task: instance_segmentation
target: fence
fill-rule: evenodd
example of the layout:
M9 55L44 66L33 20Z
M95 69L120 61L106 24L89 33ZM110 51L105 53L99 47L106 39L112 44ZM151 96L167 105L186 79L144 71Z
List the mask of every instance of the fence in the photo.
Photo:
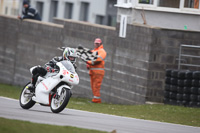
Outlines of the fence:
M200 65L188 63L186 61L184 58L184 57L187 58L196 58L200 59L200 56L197 55L199 54L195 55L190 54L192 53L188 54L184 53L183 49L189 48L190 49L198 50L199 51L200 50L200 46L192 45L186 45L182 44L181 46L180 44L179 55L179 59L178 68L180 71L182 65L183 66L196 67L200 67ZM184 61L185 61L185 63L181 63Z

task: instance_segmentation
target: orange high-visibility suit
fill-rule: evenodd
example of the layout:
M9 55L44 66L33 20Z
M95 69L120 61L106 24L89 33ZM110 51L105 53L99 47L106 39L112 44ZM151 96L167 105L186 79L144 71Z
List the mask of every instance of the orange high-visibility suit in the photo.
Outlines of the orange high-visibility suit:
M101 103L100 92L100 90L103 79L105 73L104 68L104 64L105 64L104 60L106 57L106 51L104 49L102 44L97 48L96 48L90 52L98 51L98 58L94 61L87 61L87 66L89 70L89 73L91 81L91 86L93 94L94 98L93 96L92 102L97 103Z

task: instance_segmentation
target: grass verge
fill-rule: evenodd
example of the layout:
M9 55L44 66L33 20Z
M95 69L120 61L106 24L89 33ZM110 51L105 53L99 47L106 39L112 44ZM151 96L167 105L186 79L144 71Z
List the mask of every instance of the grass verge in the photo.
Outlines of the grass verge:
M163 122L173 123L187 125L200 127L200 108L192 108L179 106L163 105L159 104L151 105L125 105L109 104L105 103L99 104L90 103L88 99L78 98L71 98L67 107L68 108L82 110L102 113L115 115L128 117L137 118L141 119L158 121ZM12 98L18 99L22 88L18 87L0 84L0 96L4 96Z
M48 133L46 132L51 133L106 133L104 132L95 130L91 130L79 128L67 126L58 126L43 124L39 124L26 121L13 120L2 118L0 118L0 132L3 133Z

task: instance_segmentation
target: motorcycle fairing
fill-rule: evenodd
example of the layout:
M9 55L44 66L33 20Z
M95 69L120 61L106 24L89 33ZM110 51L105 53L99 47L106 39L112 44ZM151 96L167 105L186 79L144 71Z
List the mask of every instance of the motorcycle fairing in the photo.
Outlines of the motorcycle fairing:
M52 77L48 77L50 78L45 79L39 83L35 89L35 97L32 98L33 100L39 103L48 104L49 104L49 94L52 89L57 85L58 81L57 80L59 79L53 79Z

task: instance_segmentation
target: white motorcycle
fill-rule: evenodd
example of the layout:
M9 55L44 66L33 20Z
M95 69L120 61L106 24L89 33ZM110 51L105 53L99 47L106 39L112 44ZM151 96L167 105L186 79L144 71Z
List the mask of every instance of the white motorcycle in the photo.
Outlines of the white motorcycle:
M47 72L47 74L43 77L39 76L35 86L35 92L31 92L29 89L31 83L29 83L24 87L22 91L19 99L20 105L23 109L28 109L32 107L36 102L42 105L49 106L50 106L52 112L54 113L58 113L62 111L67 105L72 94L71 91L73 85L77 85L79 82L79 77L77 73L76 74L75 69L73 65L70 61L65 60L57 63L56 64L59 68L58 72L53 73ZM35 67L30 68L31 73L33 72L32 71Z

